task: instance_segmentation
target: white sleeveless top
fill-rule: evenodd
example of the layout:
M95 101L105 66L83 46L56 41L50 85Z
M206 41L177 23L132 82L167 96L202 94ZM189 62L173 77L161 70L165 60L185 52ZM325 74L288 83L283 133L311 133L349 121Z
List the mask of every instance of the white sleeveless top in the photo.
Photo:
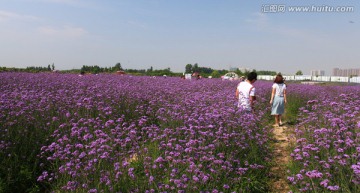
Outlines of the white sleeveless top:
M273 86L271 87L276 89L275 96L279 96L282 97L284 96L284 92L282 91L286 90L286 85L282 83L281 84L275 83L272 85Z

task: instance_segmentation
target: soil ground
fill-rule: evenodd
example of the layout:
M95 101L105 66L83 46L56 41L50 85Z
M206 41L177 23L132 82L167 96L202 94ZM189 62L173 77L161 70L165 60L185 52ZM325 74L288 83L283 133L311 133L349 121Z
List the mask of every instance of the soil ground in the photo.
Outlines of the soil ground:
M286 178L287 176L287 164L289 163L290 157L290 144L293 139L291 139L291 128L286 126L282 126L278 127L277 126L273 128L274 140L274 155L273 166L272 166L270 174L272 179L271 182L271 192L278 193L286 193L290 191L289 185Z

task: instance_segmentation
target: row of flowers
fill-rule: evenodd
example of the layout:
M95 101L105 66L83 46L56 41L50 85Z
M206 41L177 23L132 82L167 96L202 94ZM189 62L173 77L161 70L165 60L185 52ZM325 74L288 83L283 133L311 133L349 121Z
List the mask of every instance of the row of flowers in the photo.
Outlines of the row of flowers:
M237 82L223 81L216 79L205 79L198 81L191 81L178 78L159 78L104 75L81 77L69 74L47 74L1 73L1 118L1 155L6 155L8 159L1 160L14 172L16 168L13 158L21 154L23 158L17 160L19 165L33 156L36 164L37 182L45 190L92 192L237 192L267 191L267 173L271 164L270 129L263 121L268 115L269 108L267 104L270 83L258 82L258 112L254 115L239 111L234 95Z
M271 128L267 126L272 119L268 103L271 86L270 82L256 82L257 101L255 114L247 114L236 108L235 89L238 82L204 79L197 81L160 77L156 78L106 75L82 76L61 74L0 73L0 164L0 182L4 191L13 192L30 191L28 187L33 186L33 191L119 192L265 192L269 190L268 173L272 163ZM307 104L291 113L299 113L295 134L297 140L291 153L292 160L289 166L288 179L294 192L324 192L328 191L355 192L359 191L360 174L359 115L360 101L359 86L314 86L295 84L289 84L288 89L288 112L293 104L308 100Z
M322 87L314 86L309 88L308 93L312 93L314 97L307 102L306 106L299 109L299 115L298 119L299 123L296 127L295 132L297 140L291 155L293 161L290 165L288 180L292 185L294 189L303 192L325 192L329 191L350 192L358 192L360 189L360 159L359 155L360 151L360 113L360 90L359 86L326 86Z

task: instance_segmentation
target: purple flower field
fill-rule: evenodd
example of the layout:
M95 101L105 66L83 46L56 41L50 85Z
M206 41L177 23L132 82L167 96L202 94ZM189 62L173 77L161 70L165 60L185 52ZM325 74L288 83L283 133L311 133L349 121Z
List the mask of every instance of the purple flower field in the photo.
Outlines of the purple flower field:
M13 172L21 173L16 166L12 166L13 158L20 163L26 161L30 155L34 158L31 167L37 168L36 182L40 184L39 190L90 192L233 192L256 191L263 192L267 190L267 172L271 160L269 144L270 129L261 122L267 108L262 109L254 116L238 111L234 95L237 82L223 81L216 79L205 79L198 81L189 81L178 78L117 76L113 75L93 75L80 77L72 74L50 74L0 73L1 83L0 107L1 117L1 155L8 158L1 161ZM258 82L258 104L267 102L265 95L270 84Z
M295 132L297 141L291 155L293 159L293 163L291 164L288 179L297 190L301 192L325 192L329 191L348 192L360 192L360 185L360 113L360 86L331 86L326 87L313 87L307 91L315 95L315 97L307 102L306 106L299 109L299 122L296 126Z
M0 73L0 165L0 191L9 192L135 192L269 192L269 171L272 165L272 133L269 101L272 82L256 81L257 97L256 114L247 114L238 110L235 97L236 81L223 81L219 79L185 80L178 78L121 76L101 74L80 77L74 74L26 73ZM360 99L360 87L356 86L315 86L292 84L289 87L289 111L291 103L304 104L299 110L298 123L294 125L297 139L291 154L293 159L289 165L288 179L294 192L325 192L329 191L350 192L359 191L360 173L359 115Z

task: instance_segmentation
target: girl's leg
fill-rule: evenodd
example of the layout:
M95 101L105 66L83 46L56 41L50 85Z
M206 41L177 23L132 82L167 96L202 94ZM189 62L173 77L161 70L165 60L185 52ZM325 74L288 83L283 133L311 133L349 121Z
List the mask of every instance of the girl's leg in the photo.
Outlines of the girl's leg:
M278 126L279 124L279 115L275 115L275 125Z
M282 125L281 115L279 115L279 125Z

